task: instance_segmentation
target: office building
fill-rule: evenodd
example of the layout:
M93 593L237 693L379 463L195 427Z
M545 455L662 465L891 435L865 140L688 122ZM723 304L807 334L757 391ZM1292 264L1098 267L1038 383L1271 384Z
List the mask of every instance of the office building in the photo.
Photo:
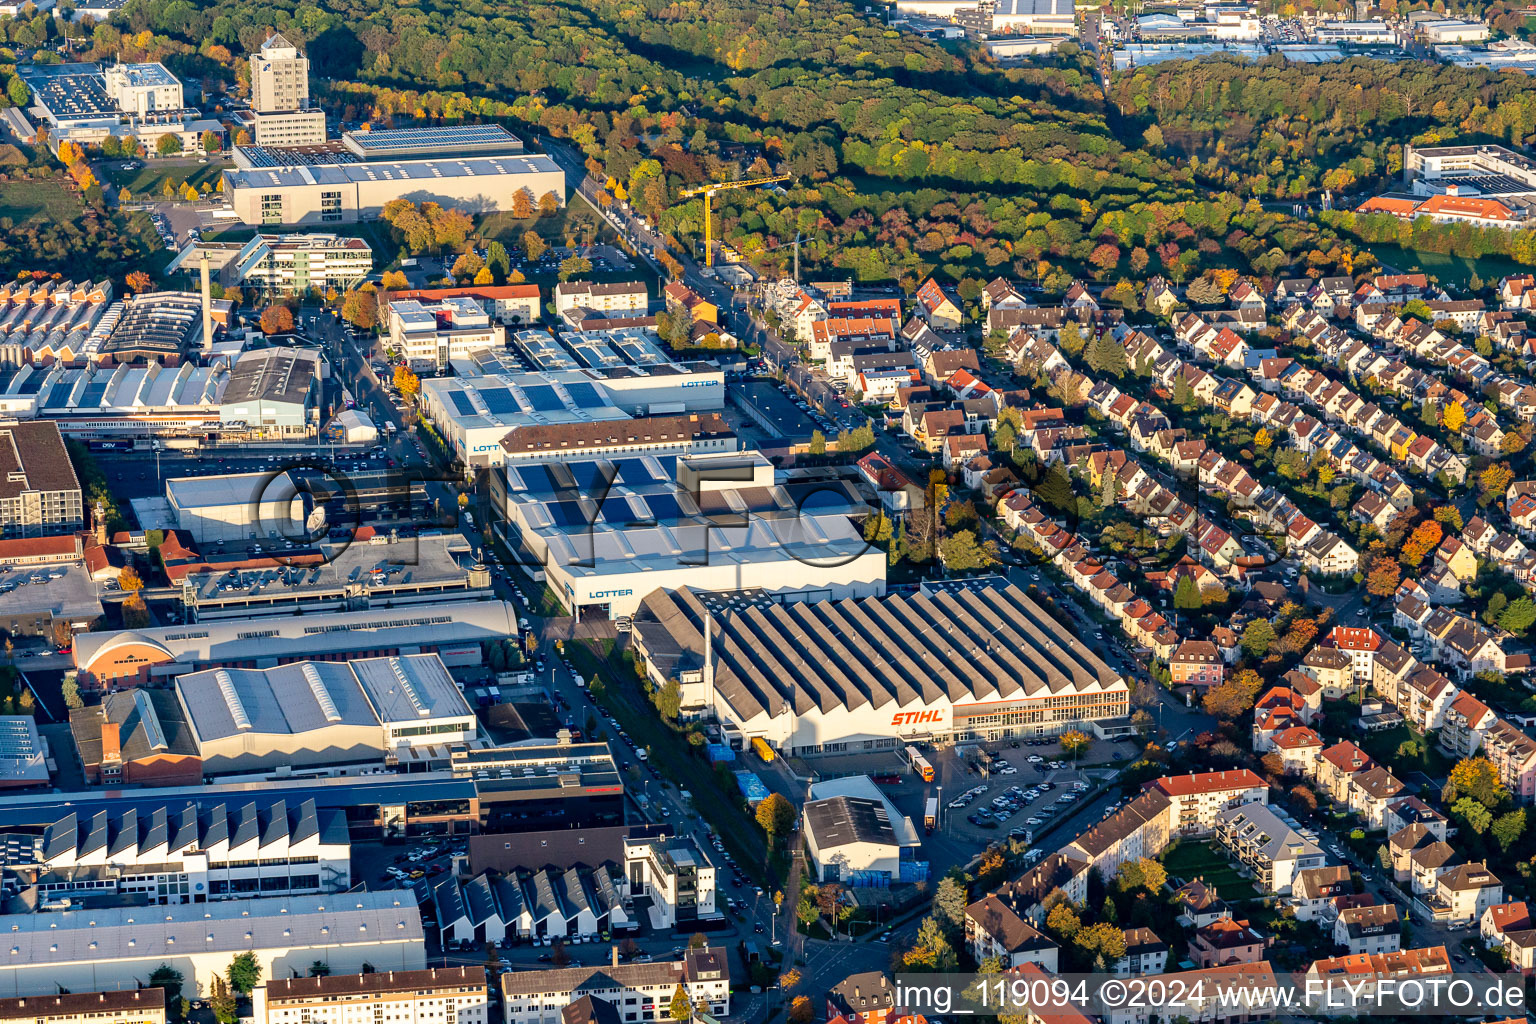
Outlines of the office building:
M71 654L83 689L131 686L153 682L165 683L187 672L223 667L266 668L301 661L345 661L360 656L385 657L436 652L449 667L482 664L482 642L518 637L518 617L512 605L501 601L446 602L419 609L381 609L263 618L258 624L235 620L133 630L79 634Z
M1071 37L1077 34L1074 3L1070 0L998 0L992 7L991 31L995 33L1016 33L1041 36ZM898 0L898 8L902 7L902 0Z
M4 1024L167 1024L167 994L164 988L151 987L109 991L86 991L0 999L0 1021Z
M223 172L224 194L234 215L243 223L251 226L330 225L377 219L388 202L405 197L416 203L433 202L479 214L510 208L513 196L521 191L536 200L550 193L563 205L566 196L564 174L549 156L522 153L522 142L495 125L465 125L347 133L339 144L327 144L317 152L270 147L236 147L234 168Z
M35 718L30 715L0 715L0 789L16 789L46 786L50 783L49 767L50 753L46 742L38 732Z
M1128 715L1128 685L1090 647L1016 586L980 584L950 587L925 586L919 593L877 597L805 596L800 604L779 603L766 594L755 596L713 595L688 588L653 590L635 617L633 638L637 661L652 680L679 679L685 711L716 717L732 746L743 748L758 737L788 755L898 748L917 740L954 741L1054 736L1069 729L1087 729Z
M374 1024L385 1020L393 1024L488 1024L488 991L485 967L463 966L418 970L377 970L363 974L333 974L322 977L268 978L251 993L253 1024Z
M700 846L689 837L657 837L633 836L624 841L624 861L630 897L645 896L651 899L651 920L653 927L686 929L702 918L721 919L716 907L717 870Z
M64 989L83 991L134 987L165 962L182 972L182 991L187 998L207 999L213 975L224 975L234 955L251 952L263 978L305 975L317 959L337 974L360 972L367 963L376 971L424 969L425 949L419 913L410 894L397 890L297 897L251 898L197 904L89 909L11 916L5 942L12 950L10 968L0 976L0 988L15 996L53 995Z
M204 118L200 111L185 106L181 83L159 63L101 65L93 63L25 64L17 71L32 93L31 112L48 124L48 143L55 152L64 140L83 145L99 145L107 136L138 138L149 153L155 154L158 139L169 134L177 139L186 153L202 153L202 133L211 132L222 140L225 129L216 119Z
M46 902L86 901L103 895L141 898L152 904L181 904L247 897L343 891L352 886L349 835L345 813L339 808L318 809L313 800L291 803L279 799L223 804L201 809L189 803L167 802L83 815L70 813L46 828L36 843L35 867L22 871L24 883L37 885Z
M263 669L221 668L185 674L175 680L174 689L206 775L270 771L281 766L296 770L359 764L383 766L387 757L395 765L406 765L438 747L437 757L445 764L450 745L474 742L479 730L475 715L439 657L423 654L336 662L308 661Z
M1453 19L1436 19L1419 22L1414 28L1428 45L1477 43L1486 41L1490 35L1490 28L1485 22Z
M759 589L791 601L872 596L885 592L885 555L866 543L855 520L868 509L848 480L794 482L755 451L675 456L637 452L614 461L589 458L556 463L507 463L491 475L491 498L499 519L495 526L531 565L542 567L554 592L572 614L633 615L645 596L658 588L726 592Z
M83 528L85 522L82 492L57 425L47 422L0 424L0 537L33 537L74 532Z
M416 300L429 306L436 301L452 298L467 298L479 305L484 312L500 323L508 325L524 325L536 323L542 315L540 287L535 284L510 284L498 286L494 285L395 290L389 293L393 300Z
M194 277L200 274L203 257L207 257L212 278L227 287L251 288L282 295L303 295L310 289L323 292L331 288L341 292L353 288L373 271L373 252L366 240L326 233L298 233L290 234L257 234L245 242L191 241L166 267L166 274L181 272Z
M425 302L415 299L396 299L389 302L386 319L390 348L397 352L413 367L444 371L451 360L463 358L482 350L505 348L505 327L495 322L479 303L466 296L451 296Z
M730 971L727 950L717 947L686 950L677 960L649 963L612 964L502 973L500 980L505 1024L562 1024L562 1011L580 996L610 1005L624 1024L664 1020L674 994L680 986L694 1006L708 1005L708 1014L717 1019L730 1014Z
M256 146L299 146L321 144L327 140L324 112L310 105L309 86L309 61L281 34L273 34L264 41L258 52L250 56L251 103L254 125L253 139Z

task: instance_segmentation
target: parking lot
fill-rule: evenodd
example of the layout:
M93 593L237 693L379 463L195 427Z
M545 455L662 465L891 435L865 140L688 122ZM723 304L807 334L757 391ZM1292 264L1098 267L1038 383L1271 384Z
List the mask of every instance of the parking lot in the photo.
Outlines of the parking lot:
M798 443L808 442L814 430L820 430L829 438L836 433L831 422L817 413L813 413L805 402L794 395L787 387L765 380L749 380L728 383L728 397L753 419L758 427L776 438L783 438Z

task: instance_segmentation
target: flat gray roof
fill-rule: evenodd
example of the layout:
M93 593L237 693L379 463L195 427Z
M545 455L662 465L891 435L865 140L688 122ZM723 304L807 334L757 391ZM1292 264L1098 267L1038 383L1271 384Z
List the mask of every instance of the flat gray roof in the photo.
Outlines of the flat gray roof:
M496 177L538 173L561 173L557 164L550 158L541 154L534 155L427 159L413 161L317 164L308 166L263 168L246 170L229 169L223 172L233 188L261 188L351 184L381 181L419 181L443 178Z

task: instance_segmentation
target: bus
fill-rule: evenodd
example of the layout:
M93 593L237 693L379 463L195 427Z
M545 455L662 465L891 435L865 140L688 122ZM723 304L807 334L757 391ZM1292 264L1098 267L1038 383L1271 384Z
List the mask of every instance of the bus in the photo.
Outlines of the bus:
M939 803L936 795L927 797L924 821L926 833L931 835L937 827L939 812Z
M906 751L906 757L912 769L924 782L931 783L935 781L935 772L933 767L915 746L907 746Z
M751 746L753 750L764 763L772 763L775 757L775 754L771 746L761 737L757 737L753 739Z

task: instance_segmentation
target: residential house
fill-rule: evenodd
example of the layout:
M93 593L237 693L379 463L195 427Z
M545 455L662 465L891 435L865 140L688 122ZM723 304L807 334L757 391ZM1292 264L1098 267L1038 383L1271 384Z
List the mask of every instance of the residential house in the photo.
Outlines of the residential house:
M1496 715L1482 702L1470 693L1463 691L1452 700L1444 714L1443 725L1439 733L1439 746L1446 755L1456 759L1469 757L1480 748L1483 736L1497 719Z
M1202 968L1222 965L1255 963L1262 960L1268 942L1247 921L1223 918L1197 929L1189 944L1189 956Z
M1227 666L1213 642L1189 639L1179 645L1169 660L1169 667L1172 683L1175 687L1189 685L1203 688L1222 684Z
M1481 862L1458 865L1438 875L1435 897L1426 901L1437 923L1454 927L1462 927L1479 922L1484 912L1491 906L1503 902L1503 887L1501 881Z
M1126 953L1114 964L1113 971L1118 976L1148 976L1162 974L1165 970L1170 947L1150 928L1138 927L1122 929Z
M1536 742L1511 722L1498 718L1488 727L1481 739L1482 754L1494 765L1500 779L1515 800L1523 804L1529 804L1536 800Z
M1377 766L1356 774L1351 781L1349 808L1363 818L1372 829L1380 828L1384 821L1388 805L1398 799L1404 790L1404 786L1385 767Z
M996 895L989 895L967 907L965 913L965 932L966 944L977 963L994 956L1001 959L1005 969L1017 967L1026 962L1034 963L1054 973L1058 968L1058 945L1035 928Z
M916 291L915 298L919 313L935 331L958 331L963 325L963 313L957 301L950 297L934 278L930 278Z
M1289 902L1297 919L1303 921L1329 921L1336 915L1335 902L1337 897L1352 894L1354 890L1349 868L1345 866L1323 866L1300 871L1293 882L1292 891Z
M1344 740L1322 751L1315 769L1315 778L1319 786L1335 803L1348 806L1352 783L1355 776L1374 767L1375 763L1363 750L1351 741Z
M1212 831L1221 812L1229 808L1251 803L1266 804L1268 799L1268 785L1259 775L1247 769L1231 769L1220 771L1176 775L1160 778L1145 785L1146 793L1155 792L1166 798L1172 810L1169 828L1174 835L1204 834Z

